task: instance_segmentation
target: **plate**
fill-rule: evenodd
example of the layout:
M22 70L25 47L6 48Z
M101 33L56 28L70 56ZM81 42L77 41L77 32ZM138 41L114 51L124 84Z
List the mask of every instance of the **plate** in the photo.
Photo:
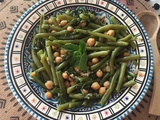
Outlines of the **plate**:
M140 102L143 98L149 87L152 78L153 68L153 55L151 45L147 34L144 28L140 22L133 13L124 6L118 2L114 0L109 1L99 0L43 0L35 4L24 13L17 22L9 35L6 47L4 60L6 76L11 89L16 98L23 107L32 115L37 119L43 120L44 119L48 119L75 120L100 120L105 119L110 120L117 119L121 119L128 115ZM90 11L96 11L100 17L107 19L108 16L114 16L120 23L125 25L129 28L126 30L131 33L137 37L136 44L137 46L135 52L141 56L137 66L138 70L138 74L135 79L136 83L134 86L124 90L121 93L112 95L104 107L98 106L100 105L95 105L89 108L82 108L70 110L60 111L60 112L56 110L57 102L56 100L47 100L42 92L42 88L36 84L30 81L29 73L31 69L29 64L32 60L31 61L30 49L34 31L39 23L39 19L41 14L46 14L47 17L59 12L63 12L67 9L74 9L78 7L80 8L82 7ZM134 65L131 65L129 70L134 71L135 67Z

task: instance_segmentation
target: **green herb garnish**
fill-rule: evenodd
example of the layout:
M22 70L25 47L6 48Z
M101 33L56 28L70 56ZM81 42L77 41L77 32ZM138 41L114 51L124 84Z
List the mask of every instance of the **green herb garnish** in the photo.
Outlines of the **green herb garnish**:
M87 69L87 60L88 60L86 52L86 45L84 41L80 41L79 45L71 44L73 43L68 43L62 46L62 48L68 51L71 55L71 60L70 65L74 67L78 66L80 71L86 71Z

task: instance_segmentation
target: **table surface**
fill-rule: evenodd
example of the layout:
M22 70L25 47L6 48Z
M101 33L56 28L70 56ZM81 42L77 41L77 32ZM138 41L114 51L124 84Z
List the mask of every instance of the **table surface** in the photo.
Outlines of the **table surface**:
M6 79L4 67L4 53L6 42L12 28L18 19L26 10L28 8L38 1L36 0L17 0L19 1L10 0L4 1L6 0L0 0L0 50L0 68L1 66L0 73L0 120L36 120L30 114L26 112L24 108L19 104L13 95ZM153 80L145 96L138 106L125 118L123 119L128 120L160 120L160 117L151 115L148 114L148 110L150 102L152 96L153 86ZM155 3L159 3L160 5L160 0L151 0L147 2L147 0L117 0L120 2L130 9L135 14L143 10L150 10L154 11L158 14L160 14L160 11L157 7L157 10L154 9L154 5ZM160 37L157 38L160 39Z

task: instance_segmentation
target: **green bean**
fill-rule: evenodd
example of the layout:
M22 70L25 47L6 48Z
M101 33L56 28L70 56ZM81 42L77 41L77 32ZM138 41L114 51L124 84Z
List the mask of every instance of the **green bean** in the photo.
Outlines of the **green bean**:
M61 28L53 25L43 24L42 23L42 28L47 30L47 29L51 31L53 30L57 31L61 31L63 29Z
M56 68L57 70L61 70L67 65L68 65L71 59L69 57L68 59L59 64Z
M45 89L47 89L42 81L40 80L39 79L37 76L32 76L34 82L38 83L39 85Z
M79 100L84 99L85 96L83 94L79 93L70 93L69 96L70 98L79 99Z
M136 77L137 73L130 72L129 70L126 70L126 73L133 77Z
M128 80L130 80L134 78L130 75L125 75L125 78Z
M57 110L60 111L67 109L69 109L69 102L63 104L61 104L57 106Z
M32 71L38 70L37 69L37 67L34 62L31 62L30 65L31 65Z
M55 46L59 47L64 46L62 44L52 41L46 40L46 46Z
M84 98L89 99L97 99L103 97L98 93L88 93L87 96L86 94Z
M135 49L136 48L136 44L133 42L135 41L131 42L130 43L130 47L131 45L132 49Z
M94 32L99 32L99 33L101 32L105 32L109 30L123 30L121 31L127 30L127 27L123 25L113 24L109 24L104 26L103 26L93 31Z
M128 46L129 43L128 42L118 41L116 42L108 42L105 44L115 46L119 47L117 46L123 47L124 46Z
M75 29L74 32L83 33L81 34L86 34L98 37L105 38L111 41L116 41L116 38L108 35L106 34L104 34L100 33L87 30L79 29Z
M82 104L82 101L78 101L74 102L70 102L69 104L69 108L71 108L79 106Z
M73 17L65 14L61 14L63 15L57 15L56 17L60 20L65 20L69 21L73 19Z
M58 79L56 73L56 71L54 63L54 59L51 48L49 45L47 48L46 46L46 50L47 52L50 65L51 69L50 67L51 70L52 76L53 79L51 80L53 81L55 86L59 85L58 84Z
M46 56L45 54L41 54L40 56L41 60L40 60L44 67L51 81L53 79L52 76L51 70L49 64L47 63Z
M112 22L112 24L118 24L118 23L117 19L113 16L111 16L110 19Z
M56 19L57 18L52 16L51 18L53 22L54 26L61 28L60 27Z
M85 39L87 37L81 34L71 34L67 36L57 36L57 39L64 40L71 39L75 40L76 39Z
M32 59L37 68L39 68L43 67L42 63L40 61L39 57L37 55L37 51L33 48L31 48L31 51ZM43 77L46 79L49 79L48 75L44 72L42 72ZM35 36L32 41L32 45L34 46L35 41L35 39L36 41ZM43 80L45 81L47 80Z
M131 39L133 35L131 34L129 34L123 38L118 40L119 41L125 41L126 42Z
M85 99L82 104L82 106L86 106L86 107L90 105L88 104L90 104L92 100Z
M40 68L39 68L32 72L36 73L34 74L36 75L41 72L46 70L44 69L46 68L42 67Z
M73 18L72 20L65 25L62 29L65 29L69 26L71 26L77 22L77 21L76 17L75 19Z
M111 88L108 88L105 93L101 99L99 103L101 106L104 106L106 102L109 98L112 92Z
M39 29L39 33L42 33L43 31L42 26L44 19L44 15L43 13L40 17L40 22Z
M85 76L83 77L78 78L78 79L81 83L84 82L85 82L91 79L89 78L91 77Z
M116 48L113 46L102 46L100 47L86 47L86 50L91 51L96 51L101 50L99 51L108 50L112 50Z
M33 48L31 50L32 55L32 59L35 64L37 67L38 68L44 67L43 66L41 62L40 64L40 60L37 55L37 51ZM33 42L37 39L34 38L32 42L33 45L34 43Z
M129 34L125 31L121 30L118 32L120 32L120 36L121 34L124 38L125 37Z
M102 59L97 63L91 66L90 68L92 71L97 69L109 59L109 56L106 57Z
M35 35L35 38L38 38L36 39L41 38L45 38L51 36L57 36L67 34L68 31L66 30L62 30L62 31L50 33L39 33Z
M107 56L110 52L110 50L105 50L107 51L101 51L95 52L88 54L88 58L91 59L89 58L100 57Z
M132 55L121 58L116 59L117 62L125 62L133 60L136 60L140 58L140 55L138 54L136 55Z
M72 86L67 88L67 93L69 94L73 92L75 90L80 88L80 86L81 88L83 84L81 83L77 83L79 84L76 84Z
M64 96L66 97L67 96L67 92L65 87L64 80L63 80L61 71L56 71L56 73L58 80L58 84L60 88L61 92L63 95Z
M75 44L79 43L82 39L78 39L76 40L54 40L53 43L65 44L68 43L75 43Z
M113 50L115 51L112 51L110 61L109 63L110 67L111 75L115 74L114 73L114 68L115 58L117 54L121 49L122 51L122 47L118 47Z
M114 91L116 84L117 79L119 75L119 71L120 72L118 68L117 70L113 76L111 80L110 86L109 87L106 91L104 95L102 97L99 103L100 103L100 105L104 106L107 100L110 96L113 91Z
M101 27L102 26L94 23L89 23L88 26L92 28L96 29Z
M116 88L116 92L119 93L123 83L123 80L124 78L127 65L126 63L121 63L120 73L118 81Z
M100 82L100 86L102 86L104 82L106 82L109 77L111 76L110 73L106 73L103 77L101 81Z
M134 79L131 80L126 82L125 82L122 87L125 88L127 88L135 85L136 83Z

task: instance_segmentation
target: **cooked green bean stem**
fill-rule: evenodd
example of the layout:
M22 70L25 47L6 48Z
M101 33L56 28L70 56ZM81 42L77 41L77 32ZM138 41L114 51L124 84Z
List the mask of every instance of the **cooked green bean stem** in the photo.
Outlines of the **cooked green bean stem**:
M66 30L62 30L62 31L50 33L39 33L35 35L35 37L36 39L41 38L46 38L50 36L57 36L67 34L68 31Z
M61 104L57 106L57 110L60 111L67 109L69 109L69 102L63 104Z
M114 74L114 70L115 58L118 52L122 50L122 47L118 47L113 50L115 51L112 51L110 60L109 65L110 65L110 69L112 76Z
M106 57L102 59L97 63L91 66L90 68L92 71L97 69L109 59L109 56Z
M86 50L91 51L99 51L108 50L112 50L116 48L113 46L102 46L100 47L86 47Z
M79 99L84 99L85 96L83 94L79 93L70 93L69 96L70 98Z
M131 39L133 35L131 34L129 34L123 38L118 40L119 41L125 41L126 42Z
M43 31L42 26L44 19L44 15L43 13L40 17L40 22L39 29L39 33L42 33Z
M109 30L123 30L121 31L127 30L127 27L123 25L113 24L109 24L104 26L103 26L93 31L94 32L99 32L99 33L101 32L105 32Z
M58 84L60 88L61 92L63 95L64 96L66 97L67 95L66 88L65 87L64 80L63 80L61 71L57 71L56 74L56 75L58 79Z
M94 52L88 55L89 60L90 58L99 57L107 56L110 52L110 50L105 50L107 51L102 51Z
M121 70L117 69L111 80L110 86L109 87L106 91L102 98L101 99L99 103L103 106L104 106L107 100L110 96L111 94L114 90L116 86L116 82L119 75L120 71Z
M98 37L105 38L111 41L116 41L116 38L109 35L100 33L87 30L79 29L75 29L74 32L83 33L81 34L86 34Z
M118 41L116 42L108 42L105 44L115 46L119 47L117 46L123 47L124 46L128 46L129 43L128 42Z
M44 67L51 81L53 79L52 76L51 69L48 63L47 64L46 55L45 54L41 54L40 56L41 60L40 60Z
M126 82L125 82L122 87L125 88L127 88L135 85L136 83L134 79L131 80Z
M50 46L49 46L45 48L47 49L46 50L47 52L50 65L52 74L52 79L53 77L52 81L53 81L55 86L59 85L58 84L58 79L56 73L56 71L54 63L54 58L52 54L52 51Z
M140 57L139 53L138 55L132 55L121 58L116 59L117 62L125 62L133 60L136 60L140 58Z
M120 72L121 70L118 81L116 88L116 92L119 93L123 83L126 69L127 65L126 63L121 63L121 65Z

